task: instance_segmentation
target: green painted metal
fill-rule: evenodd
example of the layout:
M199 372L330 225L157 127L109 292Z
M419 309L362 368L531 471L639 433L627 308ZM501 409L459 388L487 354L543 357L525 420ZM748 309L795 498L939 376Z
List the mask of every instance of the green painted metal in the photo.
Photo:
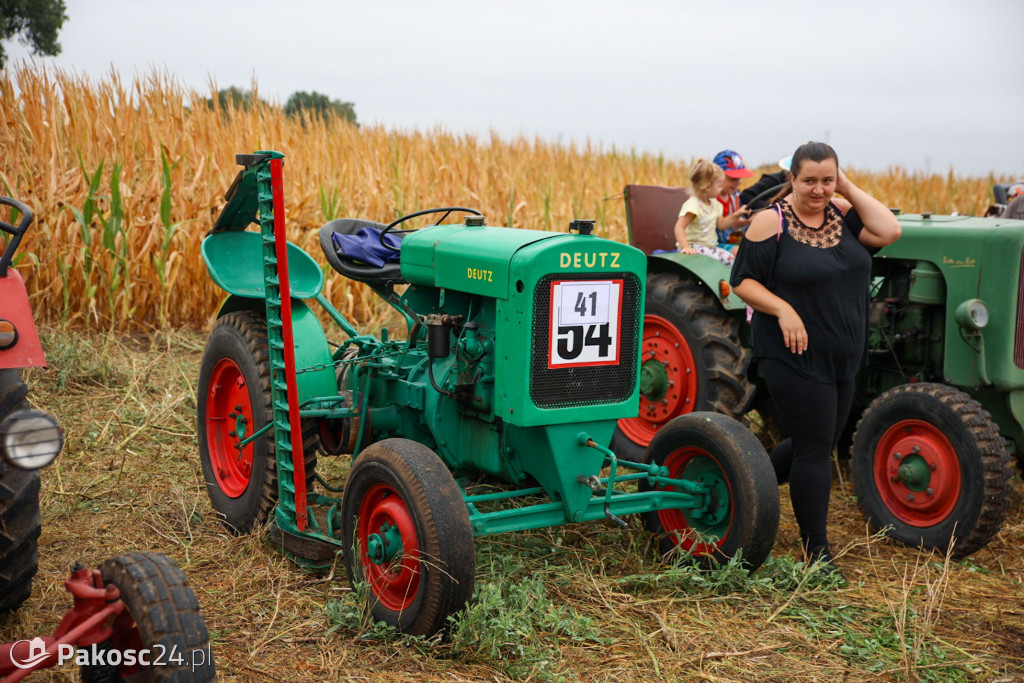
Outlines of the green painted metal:
M641 364L640 381L640 392L651 401L657 401L662 399L667 393L669 386L669 378L667 370L665 366L661 361L653 360L649 360Z
M249 298L263 298L265 292L262 261L264 245L260 233L245 231L226 231L208 234L201 246L201 252L211 278L221 288L234 295ZM325 280L323 270L309 255L293 244L288 244L288 251L291 295L299 299L306 299L318 296Z
M518 250L512 259L509 274L509 297L496 301L496 322L495 413L508 423L526 427L636 416L639 403L639 366L637 362L632 392L620 400L578 407L542 408L530 396L531 383L522 381L531 365L531 354L535 346L546 348L549 343L546 332L532 329L530 323L534 320L539 286L545 276L562 274L568 276L593 274L594 278L635 278L640 295L636 310L637 329L622 332L639 336L642 321L647 260L641 251L629 246L607 241L591 235L561 234L554 238L529 244Z
M682 509L694 526L711 536L724 533L723 519L729 508L716 509L714 518L701 520L702 515L707 515L714 496L729 495L720 489L724 484L719 477L707 476L703 480L669 478L664 467L617 460L611 450L595 445L590 448L601 454L610 471L607 477L588 477L586 482L578 481L581 487L586 487L591 495L581 498L572 506L557 502L520 503L513 507L481 511L485 504L514 498L525 499L543 492L546 487L531 488L494 494L466 495L465 499L470 510L470 520L476 537L506 532L555 526L567 523L605 519L617 520L625 516L669 508ZM643 478L652 484L675 489L639 492L623 490L622 484ZM578 445L587 434L581 431L572 440ZM629 474L618 474L619 469L626 470ZM700 471L697 475L712 475Z
M920 455L912 454L908 454L904 459L898 470L898 479L909 489L916 492L927 490L931 477L931 471L926 461Z
M243 169L239 171L233 183L226 194L228 204L218 217L211 232L215 234L224 231L244 230L250 225L256 221L259 208L256 175L261 165L255 163L257 154L245 160ZM236 157L236 161L243 162L241 155ZM264 161L270 157L262 157Z
M723 300L720 295L719 284L723 280L728 283L731 272L731 267L711 258L699 255L691 255L675 253L655 254L650 257L649 267L652 272L661 272L670 271L690 274L700 283L715 297L719 300L725 310L730 311L746 311L746 303L732 292Z
M401 264L403 278L411 283L504 299L508 297L510 262L517 251L526 245L563 236L556 233L522 229L515 230L485 226L444 225L422 229L412 233L403 240Z
M381 565L390 563L399 553L403 549L402 536L397 526L386 523L379 529L378 533L370 534L367 543L366 555L374 564Z
M1024 221L969 217L908 215L900 217L903 234L900 240L880 251L876 259L899 259L917 262L915 269L915 293L918 298L924 294L928 303L939 305L947 312L942 331L944 340L943 375L947 383L964 387L981 386L981 370L978 365L978 350L961 337L953 312L964 300L976 298L985 302L991 312L988 326L980 332L985 348L1007 350L987 357L985 371L992 384L1001 392L1024 388L1024 369L1015 366L1012 354L1016 333L1018 287L1024 250ZM944 286L933 283L940 278Z

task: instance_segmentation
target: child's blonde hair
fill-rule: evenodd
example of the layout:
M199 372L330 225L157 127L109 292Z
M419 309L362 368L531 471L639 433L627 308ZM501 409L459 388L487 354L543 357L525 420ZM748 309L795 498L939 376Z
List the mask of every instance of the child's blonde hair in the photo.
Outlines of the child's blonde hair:
M720 179L724 179L724 172L721 167L716 164L705 159L699 159L694 165L690 173L690 180L694 191L703 194L710 190L713 184Z

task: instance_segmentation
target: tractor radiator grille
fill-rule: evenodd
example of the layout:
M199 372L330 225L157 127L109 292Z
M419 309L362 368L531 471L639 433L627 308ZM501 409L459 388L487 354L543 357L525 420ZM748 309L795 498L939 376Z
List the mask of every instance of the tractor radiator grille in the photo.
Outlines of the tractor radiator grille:
M530 376L530 395L533 402L540 408L557 408L578 407L620 402L629 398L635 388L639 351L641 288L638 278L632 273L549 274L537 284L534 295ZM552 281L597 280L623 280L621 312L620 347L618 364L559 368L549 368L548 360Z
M1018 289L1018 304L1016 320L1016 327L1014 349L1014 364L1019 368L1024 369L1024 253L1022 253L1019 284Z

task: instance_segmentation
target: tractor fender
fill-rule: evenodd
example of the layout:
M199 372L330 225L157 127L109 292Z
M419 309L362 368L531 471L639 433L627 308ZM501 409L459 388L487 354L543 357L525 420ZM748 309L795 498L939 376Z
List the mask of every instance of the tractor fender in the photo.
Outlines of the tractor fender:
M293 298L291 302L295 363L298 372L296 378L300 403L312 398L336 396L338 391L331 350L324 331L314 312L301 300ZM218 318L235 311L250 310L261 314L265 314L265 301L260 299L231 295L225 301L218 312ZM315 371L308 368L320 368Z
M202 242L201 253L211 278L220 287L232 295L257 299L262 299L265 294L262 234L256 232L236 230L209 234ZM295 244L288 242L287 253L290 294L300 299L314 298L321 291L324 281L323 269L315 260Z
M0 278L0 322L4 322L13 327L14 341L8 348L0 351L0 369L10 369L45 366L45 359L34 322L26 288L20 275L15 269L9 268L5 277Z
M746 309L746 304L730 288L727 297L722 298L720 288L720 282L728 283L732 268L711 257L697 254L692 255L677 253L656 254L648 256L648 273L672 272L688 274L698 281L712 296L716 298L726 311L740 311Z

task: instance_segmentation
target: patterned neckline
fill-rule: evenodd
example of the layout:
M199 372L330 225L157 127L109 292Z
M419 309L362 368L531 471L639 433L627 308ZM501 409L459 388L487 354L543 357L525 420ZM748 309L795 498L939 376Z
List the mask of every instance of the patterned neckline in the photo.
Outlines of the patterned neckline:
M843 221L842 215L832 203L827 204L824 210L824 219L822 225L816 228L809 227L802 222L790 202L780 201L782 218L787 226L787 231L793 239L805 245L817 248L831 248L838 244L842 235Z

